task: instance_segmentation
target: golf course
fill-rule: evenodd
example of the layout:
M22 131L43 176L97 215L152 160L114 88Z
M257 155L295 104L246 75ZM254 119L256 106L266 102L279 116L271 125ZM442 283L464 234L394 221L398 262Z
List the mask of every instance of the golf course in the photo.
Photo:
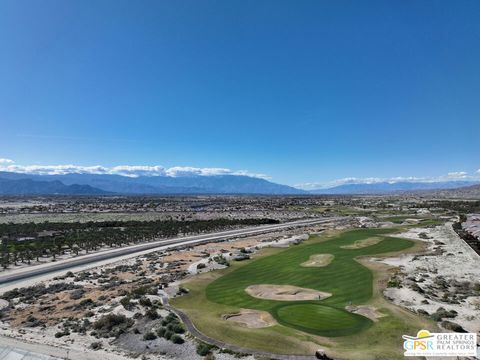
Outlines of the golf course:
M172 304L188 313L199 330L210 336L253 348L272 349L286 353L298 353L314 347L313 343L329 347L350 338L354 350L356 338L361 339L364 333L389 336L392 342L396 342L395 338L401 339L402 332L426 324L415 315L404 313L383 299L376 284L377 279L386 279L386 273L374 270L362 264L367 257L404 252L416 245L414 241L393 237L394 229L358 229L340 233L330 237L312 236L307 242L282 249L264 249L254 259L240 263L234 263L230 268L199 276L184 285L191 291L188 295L173 300ZM268 327L251 329L225 320L225 315L238 313L246 309L267 315L276 322ZM373 318L350 312L346 308L374 305L381 312L381 317ZM304 345L298 347L298 341Z

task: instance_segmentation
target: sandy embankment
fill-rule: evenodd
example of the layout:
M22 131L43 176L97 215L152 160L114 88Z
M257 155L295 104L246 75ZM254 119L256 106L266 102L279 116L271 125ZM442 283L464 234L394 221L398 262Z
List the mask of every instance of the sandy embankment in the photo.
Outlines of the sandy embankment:
M279 285L262 284L258 285L254 285L248 286L245 290L250 296L261 299L268 300L290 301L313 300L322 300L331 296L333 294L312 289L298 287L290 285Z
M324 267L328 265L333 261L334 257L334 255L330 254L315 254L310 256L309 260L301 264L301 266L306 267Z
M394 287L387 288L383 293L396 304L417 312L421 310L431 314L441 307L448 311L453 310L459 314L450 320L460 325L465 329L472 332L480 332L480 296L459 297L456 301L450 301L453 295L462 295L457 284L478 284L480 279L480 257L453 231L451 224L447 224L433 228L421 228L411 229L407 232L395 236L429 242L429 249L427 254L419 255L406 254L395 257L379 260L385 263L401 268L402 287L398 288ZM438 287L438 283L445 284L442 289ZM441 294L445 294L445 298L442 298Z
M235 314L226 314L223 318L227 321L235 322L242 326L249 328L263 328L275 325L277 323L270 313L263 311L253 310L247 309Z

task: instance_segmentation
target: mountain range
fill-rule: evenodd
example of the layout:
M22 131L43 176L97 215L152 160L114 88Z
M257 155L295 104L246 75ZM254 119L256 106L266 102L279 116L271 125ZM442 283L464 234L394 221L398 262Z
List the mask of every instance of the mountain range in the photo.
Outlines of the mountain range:
M431 190L427 192L420 192L420 195L433 197L438 198L445 198L468 199L480 199L480 184L476 185L472 185L464 187L452 189L441 189Z
M107 192L88 185L77 185L79 184L66 185L57 180L53 181L46 181L26 179L20 179L12 180L0 178L0 195L21 195L40 194L63 195L105 195Z
M443 182L381 182L368 184L364 183L345 184L325 189L321 189L311 190L310 193L315 194L360 194L358 195L367 194L386 194L411 192L429 190L450 189L454 189L468 186L480 182L464 181L445 181Z
M306 195L310 194L327 195L344 195L393 194L417 192L429 192L463 188L480 183L469 181L421 182L389 182L345 184L325 189L319 189L308 191L271 182L260 178L237 175L187 176L178 177L168 176L143 176L133 177L105 174L76 174L54 175L41 175L7 172L0 172L0 195L47 195L51 194L66 195L104 195L115 194L138 195L173 194L257 194L280 195ZM473 193L467 190L463 193L468 194Z
M195 176L181 177L157 176L148 176L130 177L117 175L97 174L36 175L7 172L0 172L0 194L6 195L45 194L74 194L76 189L78 195L117 194L130 194L134 195L147 194L269 194L276 195L299 194L307 194L304 190L297 189L289 186L278 184L259 178L235 175Z

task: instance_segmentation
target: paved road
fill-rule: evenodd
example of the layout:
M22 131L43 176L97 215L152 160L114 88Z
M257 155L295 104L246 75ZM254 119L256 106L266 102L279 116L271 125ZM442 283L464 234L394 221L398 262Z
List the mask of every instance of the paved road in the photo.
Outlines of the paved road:
M29 280L37 278L43 275L74 268L82 265L91 264L106 260L109 262L114 262L126 255L134 255L145 251L150 252L175 248L228 239L242 236L262 234L288 228L308 226L316 224L320 224L343 219L338 217L331 218L311 219L271 225L265 225L225 231L214 233L184 237L177 238L166 240L160 240L126 247L119 249L109 250L76 257L55 262L32 266L25 268L12 271L0 276L0 288L22 280Z

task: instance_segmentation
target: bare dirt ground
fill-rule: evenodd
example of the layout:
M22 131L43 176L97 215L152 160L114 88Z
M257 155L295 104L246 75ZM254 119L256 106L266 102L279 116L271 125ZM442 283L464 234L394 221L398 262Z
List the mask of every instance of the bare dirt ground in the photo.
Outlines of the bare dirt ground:
M322 300L331 296L332 294L312 289L298 287L290 285L281 285L262 284L258 285L251 285L244 290L250 295L257 298L269 300L290 301L313 300Z
M250 254L263 247L272 246L285 246L302 241L307 238L306 232L320 232L325 226L313 226L307 229L289 229L273 233L190 247L180 250L143 253L108 264L103 263L86 266L78 273L67 275L63 272L54 279L47 279L41 283L46 286L70 286L57 291L24 298L33 291L20 292L18 296L10 300L10 307L2 311L4 316L0 321L0 337L46 345L49 355L57 355L66 349L71 349L71 354L83 354L75 358L81 360L102 357L109 360L135 357L144 354L146 359L202 359L195 354L196 342L192 337L182 335L185 342L178 345L159 337L151 342L142 339L146 332L156 329L155 320L148 319L147 311L155 308L160 317L164 318L168 315L161 308L162 297L174 297L181 293L182 288L178 281L190 276L188 269L197 261L205 261L211 265L206 271L220 266L214 259L219 256L232 259L239 254ZM118 340L114 338L98 339L94 336L91 327L84 333L71 330L82 326L85 320L92 324L106 314L122 315L135 321L135 325ZM250 313L235 317L229 321L238 320L246 326L258 327L269 326L273 320L262 314L258 315ZM150 300L153 306L142 305L139 298L132 295L141 288L148 288L147 294L140 296ZM214 358L222 360L233 359L233 355L216 353ZM101 343L101 349L91 350L92 343ZM131 298L129 306L121 302L127 297ZM132 331L133 327L138 328L139 334ZM30 285L39 285L38 280ZM68 325L70 332L64 332Z
M227 314L223 316L226 321L231 321L248 328L262 328L272 326L278 324L269 312L263 311L244 309L240 313L232 314Z
M427 253L420 255L406 255L380 260L387 264L399 267L400 272L394 276L390 286L384 292L385 296L396 304L427 316L431 316L439 321L439 325L450 330L452 322L471 332L480 332L480 257L452 230L451 223L431 228L416 228L395 236L425 241L429 244Z
M328 265L333 261L334 257L334 255L330 254L316 254L310 256L309 260L301 264L301 266L306 267L324 267Z

